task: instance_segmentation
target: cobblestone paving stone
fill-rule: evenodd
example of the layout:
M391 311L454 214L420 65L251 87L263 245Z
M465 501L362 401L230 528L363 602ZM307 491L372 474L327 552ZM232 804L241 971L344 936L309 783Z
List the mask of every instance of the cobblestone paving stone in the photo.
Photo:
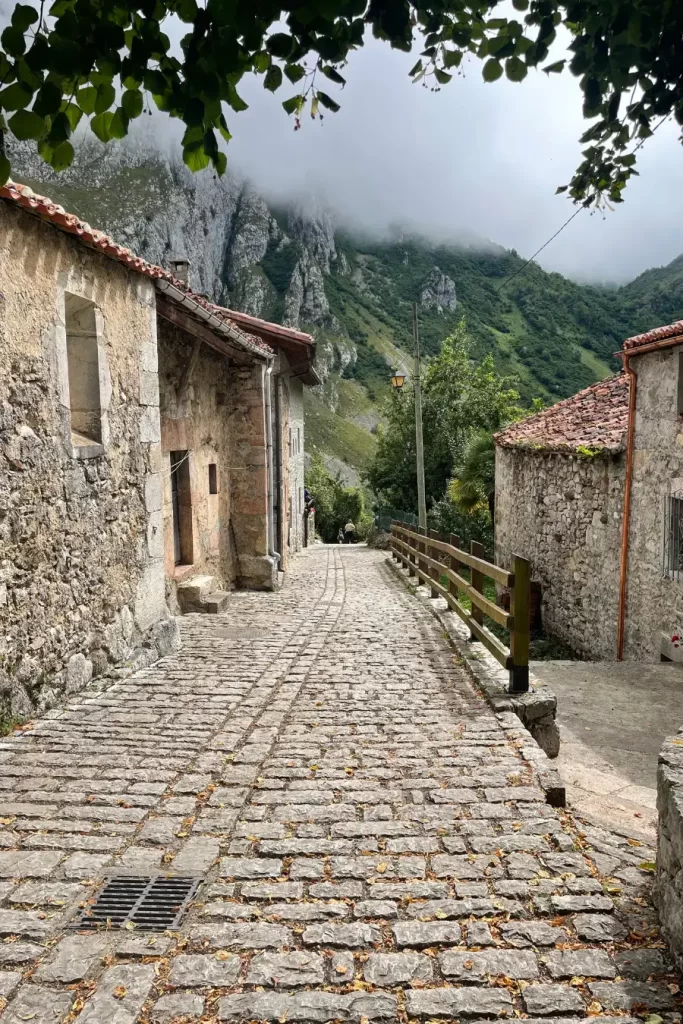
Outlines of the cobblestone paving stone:
M179 1021L393 1021L520 1017L559 1024L600 1016L623 1024L655 1013L668 1024L680 1020L678 984L661 942L649 896L653 851L548 807L524 749L528 739L506 718L497 718L472 688L427 609L405 592L377 553L361 548L316 547L296 559L283 590L276 594L234 594L227 615L186 617L182 652L101 692L87 692L0 743L0 990L2 1023L126 1024ZM108 874L198 874L205 879L177 934L116 930L92 934L68 926Z

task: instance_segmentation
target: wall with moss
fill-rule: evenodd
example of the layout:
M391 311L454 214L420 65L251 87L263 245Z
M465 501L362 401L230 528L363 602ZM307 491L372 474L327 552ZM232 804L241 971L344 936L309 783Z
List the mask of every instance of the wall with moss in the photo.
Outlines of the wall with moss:
M511 570L514 554L528 558L532 564L532 576L541 586L543 623L546 630L587 658L613 660L616 655L620 541L624 478L624 457L583 456L497 447L496 459L495 561Z

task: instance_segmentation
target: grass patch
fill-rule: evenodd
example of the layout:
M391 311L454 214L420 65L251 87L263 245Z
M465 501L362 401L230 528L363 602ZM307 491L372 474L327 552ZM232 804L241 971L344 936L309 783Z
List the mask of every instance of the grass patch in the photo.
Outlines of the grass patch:
M306 390L304 400L306 432L306 449L311 454L318 453L335 457L358 471L362 471L368 467L374 453L376 442L375 438L369 431L334 412Z

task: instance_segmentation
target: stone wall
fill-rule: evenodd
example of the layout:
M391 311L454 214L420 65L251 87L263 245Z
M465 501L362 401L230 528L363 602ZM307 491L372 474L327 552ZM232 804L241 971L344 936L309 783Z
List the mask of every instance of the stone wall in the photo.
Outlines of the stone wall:
M260 362L248 367L233 367L225 411L230 439L231 530L234 536L239 568L238 582L240 586L257 589L273 589L277 583L277 560L269 555L268 538L268 485L265 401L266 372L265 363Z
M166 615L159 507L161 459L156 361L155 291L151 282L20 210L0 202L0 717L23 717L51 706L64 694L80 689L92 677L112 672L125 673L158 657L152 634L158 634L163 651L174 630L161 622ZM100 406L99 439L86 438L72 431L66 332L76 333L66 307L73 297L94 307Z
M679 968L683 968L683 729L677 736L667 738L660 752L657 783L657 802L659 823L656 873L654 896L664 934L672 951L677 959Z
M638 377L636 397L636 420L630 526L625 639L625 657L629 660L658 661L660 654L662 633L669 635L683 628L683 582L666 577L663 572L664 520L664 499L669 493L683 494L683 418L678 414L679 356L683 349L679 347L645 354L631 359Z
M287 381L289 396L289 428L292 434L292 445L288 469L292 513L289 529L289 544L290 552L295 552L302 549L304 541L303 514L304 506L304 418L303 395L304 386L299 379L290 376Z
M202 574L216 576L218 589L230 589L235 586L239 573L234 540L230 531L232 443L227 412L234 390L234 371L226 357L202 344L189 383L183 387L196 339L160 316L158 322L159 376L163 465L163 526L167 595L171 608L177 608L177 585L191 576ZM182 513L188 517L183 534L183 564L175 566L172 495L171 452L188 451L187 465L177 470L183 485L187 482L187 493L182 493ZM215 493L211 493L210 466L215 466Z
M624 478L624 459L590 458L532 450L496 447L495 562L510 569L515 553L527 558L532 562L532 578L540 583L542 594L542 617L546 630L586 657L609 660L616 656L620 539Z
M196 338L159 316L158 324L162 446L164 465L163 508L167 595L172 608L177 607L177 584L195 575L213 575L220 589L228 590L238 586L271 586L273 563L268 557L267 532L267 492L264 381L264 363L237 367L224 355L202 343L190 378L185 386L185 376ZM181 496L185 530L182 537L183 563L175 566L173 529L171 453L187 452L186 464L178 472L186 492Z

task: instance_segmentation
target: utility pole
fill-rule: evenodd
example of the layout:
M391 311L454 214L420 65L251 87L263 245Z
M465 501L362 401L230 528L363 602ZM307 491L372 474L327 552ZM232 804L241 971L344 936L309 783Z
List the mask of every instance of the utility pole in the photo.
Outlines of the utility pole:
M420 361L419 338L417 314L417 303L413 302L414 364L414 389L417 473L418 507L418 520L420 528L427 529L425 486L421 398L420 377Z

